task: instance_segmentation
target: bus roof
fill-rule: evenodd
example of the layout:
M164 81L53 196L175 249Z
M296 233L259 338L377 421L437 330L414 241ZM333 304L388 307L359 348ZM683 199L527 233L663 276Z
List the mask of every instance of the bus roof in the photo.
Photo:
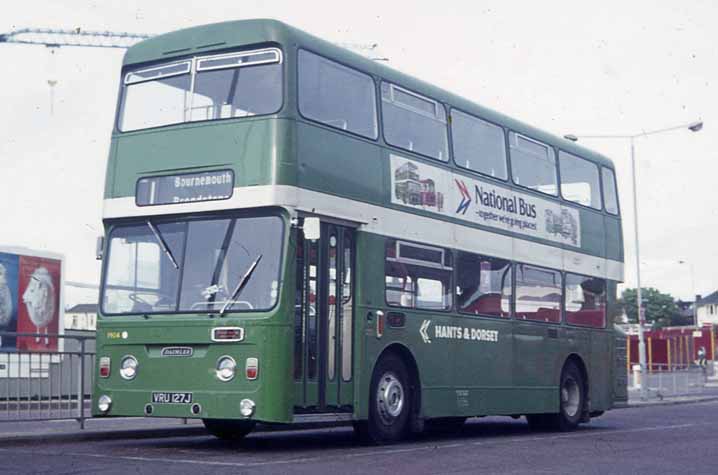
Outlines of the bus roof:
M162 34L136 44L127 50L122 65L127 65L174 58L194 54L208 53L218 49L227 49L250 44L277 43L285 46L294 45L306 49L408 88L454 107L556 147L567 152L572 153L613 169L613 162L605 156L566 139L546 132L428 83L321 39L277 20L267 19L230 21L193 27Z

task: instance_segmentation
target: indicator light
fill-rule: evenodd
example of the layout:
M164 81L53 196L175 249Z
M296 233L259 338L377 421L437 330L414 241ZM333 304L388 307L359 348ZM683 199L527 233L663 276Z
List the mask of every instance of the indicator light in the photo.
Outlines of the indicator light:
M258 358L251 357L247 358L245 366L246 376L247 380L256 380L258 377Z
M99 373L100 377L105 378L109 378L110 374L111 365L111 361L110 357L101 357L99 361Z
M381 338L384 332L384 312L380 310L376 312L377 317L376 324L376 336L377 338Z

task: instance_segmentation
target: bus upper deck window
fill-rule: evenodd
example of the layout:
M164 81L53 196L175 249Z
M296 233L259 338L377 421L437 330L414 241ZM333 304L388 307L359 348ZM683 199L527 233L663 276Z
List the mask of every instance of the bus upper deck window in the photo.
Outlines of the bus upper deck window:
M516 184L550 195L557 195L556 157L553 149L547 145L516 133L510 131L509 140L513 179Z
M454 159L458 166L478 172L488 176L505 180L507 176L506 156L504 132L502 128L457 110L452 110L451 119Z
M304 117L338 129L354 133L375 140L378 134L374 80L368 75L304 50L299 50L299 110Z
M197 121L270 114L278 111L282 103L281 84L282 80L281 67L281 55L277 49L227 54L197 59L197 71L192 99L190 120Z
M603 197L604 199L604 204L606 211L612 214L619 214L619 207L616 189L616 181L614 172L610 169L602 166Z
M446 111L441 103L390 83L382 82L381 88L382 94L382 113L385 139L390 144L420 154L443 161L448 161L448 144Z
M559 154L559 159L561 179L561 194L567 200L597 209L601 209L601 195L599 183L599 179L598 166L591 162L580 157L561 151Z
M140 67L125 73L118 128L124 132L201 120L210 120L270 114L278 112L282 104L282 54L278 48L267 48L259 50L237 52L200 57L189 60L149 67Z

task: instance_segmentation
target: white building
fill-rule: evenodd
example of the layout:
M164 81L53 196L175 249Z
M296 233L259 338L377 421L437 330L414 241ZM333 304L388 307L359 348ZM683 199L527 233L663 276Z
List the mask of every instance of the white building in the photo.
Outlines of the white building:
M701 326L705 324L718 324L718 291L716 291L706 297L698 299L696 305L697 325Z
M97 311L97 304L79 304L70 308L65 311L65 330L78 330L95 331L96 329Z

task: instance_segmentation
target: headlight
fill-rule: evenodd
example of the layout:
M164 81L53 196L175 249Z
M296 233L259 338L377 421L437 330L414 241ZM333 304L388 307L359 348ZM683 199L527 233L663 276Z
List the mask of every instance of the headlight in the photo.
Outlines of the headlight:
M107 413L111 407L112 401L110 397L106 395L101 395L98 399L97 403L99 411L103 413Z
M223 356L217 361L216 373L217 377L222 381L229 381L234 378L236 369L236 362L232 357L228 356Z
M126 356L121 360L120 369L120 373L121 377L127 380L130 380L134 379L137 373L138 363L135 357L130 355L131 356Z

